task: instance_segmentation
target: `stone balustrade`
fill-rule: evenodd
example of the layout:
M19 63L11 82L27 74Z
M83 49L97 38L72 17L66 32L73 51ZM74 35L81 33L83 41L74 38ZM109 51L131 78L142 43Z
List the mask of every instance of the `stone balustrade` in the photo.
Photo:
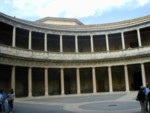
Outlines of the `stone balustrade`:
M13 48L9 46L2 46L1 44L0 49L0 53L3 54L12 56L25 58L30 59L51 60L102 60L113 59L117 59L124 58L141 56L145 55L149 55L150 53L150 47L136 48L132 49L128 49L119 51L103 52L99 52L93 53L89 52L83 53L61 53L49 52L28 50L24 49L16 48L15 47Z

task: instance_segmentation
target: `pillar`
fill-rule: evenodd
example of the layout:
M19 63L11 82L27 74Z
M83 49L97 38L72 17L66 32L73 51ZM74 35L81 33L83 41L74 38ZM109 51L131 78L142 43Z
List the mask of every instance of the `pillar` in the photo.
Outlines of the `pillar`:
M146 81L145 72L145 68L143 63L141 63L141 70L142 78L142 82L143 86L146 86Z
M75 52L78 53L78 39L76 35L75 38Z
M91 34L90 38L91 44L91 52L94 52L93 40L93 36Z
M29 67L28 72L28 97L32 97L32 69L33 68Z
M12 66L11 81L11 87L15 92L15 66Z
M111 67L109 65L108 70L108 72L109 76L108 74L109 78L108 76L109 82L109 92L112 92L113 91L112 84L112 78Z
M127 65L124 65L125 76L125 80L126 92L129 92L129 83L128 72Z
M142 46L141 41L140 30L138 28L137 30L138 42L139 47L141 47Z
M95 67L92 68L92 73L93 85L93 93L96 93L97 92L96 83L96 78L95 71Z
M16 45L16 27L14 25L13 30L13 35L12 39L13 37L12 42L12 47L15 47Z
M45 74L44 72L45 76L45 96L48 96L48 70L49 69L45 68Z
M125 47L125 43L124 38L124 34L125 33L121 32L121 36L122 44L122 48L124 51Z
M28 48L30 51L32 48L31 44L32 46L32 31L29 31L29 40L28 45L29 43Z
M61 95L64 95L64 70L65 69L61 68Z
M109 45L108 34L104 35L106 36L106 51L109 51Z
M76 77L77 79L77 94L80 94L81 93L80 86L80 75L79 68L76 69L77 73Z
M63 44L62 39L62 35L60 35L60 52L63 52Z
M47 34L45 32L44 41L44 51L47 51Z

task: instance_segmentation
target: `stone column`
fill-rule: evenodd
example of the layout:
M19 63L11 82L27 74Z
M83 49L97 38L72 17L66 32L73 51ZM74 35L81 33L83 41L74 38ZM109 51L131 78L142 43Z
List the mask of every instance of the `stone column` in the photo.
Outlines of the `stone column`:
M32 48L32 31L29 31L29 40L28 45L29 43L28 48L30 51Z
M64 95L64 70L65 69L61 68L61 95Z
M29 67L28 72L28 97L32 97L32 69L33 68Z
M44 51L47 51L47 34L45 32L44 41Z
M145 68L143 63L141 63L141 70L142 78L142 82L143 86L146 86L146 81L145 72Z
M111 67L109 65L108 70L108 72L109 76L108 74L109 78L108 76L109 82L109 92L112 92L113 91L112 84L112 78Z
M106 51L109 51L109 45L108 34L105 34L106 38Z
M121 32L121 36L122 44L122 48L124 51L125 47L125 43L124 38L124 34L125 33Z
M49 69L45 68L45 96L48 96L48 70Z
M124 65L125 76L125 80L126 92L129 92L129 83L128 72L127 65Z
M80 94L81 93L80 86L80 75L79 68L76 69L76 73L77 85L77 94Z
M93 93L96 93L97 92L96 81L95 68L94 66L92 69L92 73L93 85Z
M62 35L60 35L60 52L63 52L63 46Z
M15 77L16 79L15 74L15 66L12 66L11 81L11 87L15 92Z
M142 46L141 41L140 30L138 28L137 30L138 42L139 47L141 47Z
M78 39L76 35L75 36L75 52L78 53Z
M13 30L12 44L12 47L16 47L16 27L14 25Z
M94 52L93 40L93 36L91 34L90 38L91 44L91 52Z

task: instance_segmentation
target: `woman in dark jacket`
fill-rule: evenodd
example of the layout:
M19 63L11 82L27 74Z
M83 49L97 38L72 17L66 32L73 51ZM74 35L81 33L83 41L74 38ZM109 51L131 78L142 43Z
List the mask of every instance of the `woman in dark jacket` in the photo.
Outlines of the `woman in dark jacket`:
M146 113L146 108L145 110L146 106L145 95L144 91L145 89L144 85L143 87L142 85L137 95L137 99L136 100L140 102L141 108L141 113Z

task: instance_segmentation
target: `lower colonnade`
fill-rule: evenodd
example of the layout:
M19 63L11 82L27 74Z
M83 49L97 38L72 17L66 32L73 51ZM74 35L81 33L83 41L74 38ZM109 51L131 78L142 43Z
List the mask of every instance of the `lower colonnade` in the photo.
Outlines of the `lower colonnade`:
M16 97L24 97L41 96L56 95L75 94L94 93L107 92L111 92L122 91L127 92L131 91L138 90L141 85L145 85L146 81L150 79L149 75L150 71L149 72L150 62L146 62L148 63L133 64L127 65L107 66L101 67L92 67L70 68L52 68L31 67L13 66L0 64L0 73L1 77L0 81L1 85L4 89L8 89L12 88L16 91L15 92Z

